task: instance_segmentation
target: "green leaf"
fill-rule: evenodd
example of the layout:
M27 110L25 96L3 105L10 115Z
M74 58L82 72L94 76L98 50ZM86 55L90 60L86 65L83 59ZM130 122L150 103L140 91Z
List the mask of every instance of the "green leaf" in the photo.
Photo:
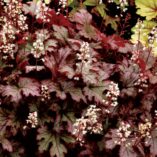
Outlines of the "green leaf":
M67 123L67 131L71 133L73 130L73 124L75 120L75 118L73 112L70 112L63 114L62 119L62 121Z
M107 7L103 4L98 4L100 5L96 6L96 9L101 16L102 17L104 18L106 15L105 8Z
M72 4L74 0L68 0L68 5L71 5Z
M38 148L40 152L47 151L49 149L49 145L51 144L54 139L54 136L49 132L48 131L46 127L43 127L38 129L38 133L37 137L39 148Z
M118 6L120 3L120 1L118 0L114 0L114 1Z
M52 0L44 0L45 4L49 4L51 1Z
M157 0L147 0L149 1L145 0L136 0L135 3L138 9L137 12L139 15L146 17L147 20L150 20L157 17Z
M0 61L0 71L4 68L8 66L1 60Z
M38 133L37 137L39 148L38 148L41 153L45 151L48 151L49 149L50 156L53 157L64 157L64 154L68 152L67 151L66 147L62 144L60 142L60 138L62 138L57 135L52 134L50 131L48 131L46 127L43 127L38 129Z
M120 20L117 18L116 18L106 15L104 21L105 26L111 25L112 29L117 30L118 24L117 26L117 22Z
M138 22L135 26L135 27L132 28L132 32L134 33L131 38L133 38L130 40L134 43L137 43L138 41L139 40L143 45L148 46L148 36L151 31L153 27L157 26L157 23L156 23L152 21L143 21L143 24L145 26L140 28L140 35L139 32L138 28L139 26Z
M66 147L62 144L60 142L60 138L58 136L54 136L53 143L50 149L50 156L52 157L56 157L54 156L59 157L64 157L64 154L68 152L67 151Z
M69 13L71 14L77 11L80 6L79 7L80 4L78 0L68 0L68 6L72 8L73 8L71 12Z
M20 156L19 152L13 152L12 154L11 152L11 157L20 157Z
M64 134L66 135L62 135L61 139L67 143L72 143L76 142L74 138L71 136Z
M86 0L83 4L87 6L97 6L99 1L97 0Z

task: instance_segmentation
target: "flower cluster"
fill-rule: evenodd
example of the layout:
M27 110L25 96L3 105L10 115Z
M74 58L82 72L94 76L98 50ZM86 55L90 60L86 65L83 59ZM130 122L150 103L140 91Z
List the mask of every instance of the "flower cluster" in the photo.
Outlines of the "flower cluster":
M92 48L91 50L90 46L88 42L84 42L81 44L80 51L80 52L76 54L77 56L78 63L77 61L76 66L76 73L82 73L82 75L89 73L90 69L91 69L93 61L94 62L96 62L96 58L94 58L94 56L92 54Z
M7 37L8 39L9 40L14 40L15 39L15 35L16 31L12 24L11 25L11 21L7 21L7 19L5 16L3 19L4 24L2 24L3 28L2 26L1 36L2 34L2 39L3 43L6 43L7 41Z
M41 85L41 94L42 98L40 99L43 101L51 99L50 98L50 93L49 93L47 85Z
M28 25L26 23L26 15L25 17L22 13L22 4L20 1L14 0L7 0L9 1L4 1L3 5L3 9L4 13L2 15L0 19L0 25L2 28L0 32L1 42L2 43L0 46L0 52L4 53L3 54L3 59L14 58L14 54L16 51L16 44L14 43L15 37L16 39L16 34L18 34L20 32L25 31L28 29Z
M153 47L154 46L154 42L157 42L157 27L153 27L151 31L148 36L148 39L149 47Z
M49 12L47 11L49 11L49 7L45 6L47 5L41 1L38 1L37 4L35 11L36 19L41 19L44 23L49 22L50 22L49 16Z
M138 61L140 52L139 50L136 50L132 52L131 60L134 62Z
M90 47L88 42L83 42L80 48L80 52L82 53L77 53L77 57L79 61L80 60L85 66L89 66L87 65L91 64L90 48ZM79 66L78 63L77 65Z
M119 89L118 84L117 84L112 81L111 81L108 87L108 90L106 94L106 99L103 99L103 104L108 107L114 107L118 105L117 99L120 94L120 90ZM110 113L109 109L104 110L108 113Z
M126 0L119 0L120 5L120 9L121 7L124 13L127 9L126 7L128 6L128 1Z
M33 42L33 48L31 50L31 55L32 53L35 58L39 58L45 54L45 52L44 48L45 50L44 43L45 38L43 37L45 37L43 33L39 32L38 31L38 35L36 32L37 38L36 36L36 40L37 41Z
M14 58L14 54L16 46L15 44L10 43L6 43L4 46L4 44L0 46L0 52L3 52L3 59L6 60L10 57L10 58Z
M145 73L141 73L139 74L139 78L134 84L134 85L139 87L138 91L141 92L143 92L143 89L148 87L148 77Z
M114 144L122 145L120 144L125 143L125 147L126 145L127 147L131 145L131 143L129 142L127 142L127 140L131 134L132 133L131 129L131 125L129 123L125 122L121 121L123 122L120 122L120 126L119 127L116 131L116 134L118 138L116 139L118 140L113 141L116 143Z
M65 8L67 4L67 0L59 0L59 6L60 4L62 8Z
M0 122L1 134L0 139L1 149L1 154L6 154L9 156L16 153L20 156L30 156L33 154L38 157L45 154L52 157L58 156L69 156L73 151L73 156L101 156L104 151L106 156L117 156L121 157L134 156L157 156L157 150L154 146L157 146L155 136L157 129L157 113L156 109L157 93L157 58L151 54L156 46L151 44L156 44L157 32L156 22L157 18L152 15L143 22L139 20L137 26L132 29L136 31L136 36L132 38L133 44L128 40L132 35L131 31L131 27L136 23L138 18L145 19L137 15L141 12L138 3L142 6L147 3L140 0L92 0L92 6L89 0L57 0L2 0L0 3L0 107ZM29 147L29 143L32 143L32 151L27 151ZM16 147L21 145L24 149L16 150ZM83 148L77 147L78 143L83 144ZM153 18L153 22L149 23L149 18ZM26 111L26 115L22 115L23 111ZM30 142L23 146L23 142ZM139 10L136 14L134 10ZM110 152L114 150L114 155ZM22 136L28 137L28 140ZM63 15L67 15L66 19ZM149 120L145 120L146 116ZM143 150L147 147L147 151ZM115 17L117 13L118 18Z
M108 3L114 3L114 2L119 4L119 6L117 6L117 9L121 8L124 13L127 9L128 4L129 5L127 0L117 0L119 1L112 0L108 0Z
M35 111L31 113L29 113L28 118L26 121L26 123L31 125L32 128L34 128L38 125L37 112Z
M8 0L10 1L5 1L6 3L5 7L4 5L4 10L7 15L8 13L8 20L9 20L13 23L16 28L18 28L18 31L24 31L28 29L28 25L26 23L26 15L25 17L22 13L22 3L20 1L16 0Z
M84 143L84 140L83 139L85 134L89 132L90 133L99 134L101 133L103 129L102 124L103 123L99 122L99 115L100 109L95 106L97 105L90 105L90 106L87 110L85 114L85 115L75 121L77 122L74 123L74 127L73 134L77 137L77 141L81 142L79 143Z
M65 9L67 5L67 0L59 0L59 7L60 5L62 9ZM61 9L59 8L58 7L57 14L60 14Z
M136 29L135 33L138 37L138 41L137 39L136 44L140 41L140 35L143 28L144 30L145 26L143 22L144 21L138 20L138 21L135 27Z
M2 44L0 46L0 52L4 53L3 54L3 59L7 59L9 57L13 58L14 56L15 49L16 45L12 42L15 38L15 32L16 34L15 30L10 21L6 21L8 20L4 17L3 19L4 25L2 25L2 30L0 31L0 35Z
M151 134L152 124L147 118L145 121L145 123L141 123L138 125L138 129L142 137L144 137L151 138Z
M28 73L32 71L39 71L44 70L44 66L37 65L33 66L29 65L25 67L26 74L27 73Z

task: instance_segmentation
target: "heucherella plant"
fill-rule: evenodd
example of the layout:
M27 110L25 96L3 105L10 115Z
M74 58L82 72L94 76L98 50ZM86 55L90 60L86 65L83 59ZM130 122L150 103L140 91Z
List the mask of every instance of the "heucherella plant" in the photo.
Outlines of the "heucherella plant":
M139 0L60 0L1 0L0 3L0 157L100 157L153 157L157 156L157 68L156 47L157 30L156 23L156 1L151 0L148 2Z

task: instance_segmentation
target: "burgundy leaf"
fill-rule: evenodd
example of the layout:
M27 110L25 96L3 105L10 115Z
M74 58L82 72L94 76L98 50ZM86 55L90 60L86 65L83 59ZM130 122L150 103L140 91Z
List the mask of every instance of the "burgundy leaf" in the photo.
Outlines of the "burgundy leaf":
M137 62L137 63L141 69L141 70L143 73L146 69L146 64L144 60L140 58L139 58Z
M22 92L26 97L30 95L33 96L39 96L40 94L40 85L38 81L34 79L25 77L21 77L19 80L18 85Z
M8 86L1 86L0 94L1 92L3 97L4 95L4 97L7 96L7 97L11 96L11 101L14 102L18 103L19 101L20 99L21 101L22 96L20 92L20 89L16 86L6 85Z
M51 56L47 56L43 59L45 60L44 64L51 72L54 77L56 76L57 72L57 66L56 59L52 54Z
M47 68L50 68L48 69L52 72L52 76L55 77L57 76L57 72L59 71L63 72L61 71L65 72L64 71L62 68L65 66L67 66L68 58L71 53L71 49L68 47L64 47L66 48L61 48L57 51L59 52L54 52L53 55L47 56L45 57L45 61L44 63Z
M23 70L28 64L28 60L27 56L28 58L28 53L24 51L21 51L17 54L16 58L16 62L19 69Z
M32 95L33 96L39 96L40 94L39 90L40 84L34 79L23 77L22 76L19 80L18 85L13 85L1 86L0 91L2 94L2 96L7 96L7 97L11 96L11 101L18 103L21 99L22 97L22 93L26 96Z
M78 11L80 12L77 12L72 16L71 21L75 22L77 23L76 27L79 31L79 34L84 37L87 38L92 39L90 38L96 39L97 37L96 38L96 33L97 29L91 25L92 19L91 13L90 15L86 10L82 9L80 10Z
M110 130L105 136L107 138L109 138L105 140L105 147L108 149L113 149L117 144L116 145L115 140L117 140L116 134L116 130L114 129Z
M75 73L74 69L66 65L65 66L61 66L59 70L59 72L63 74L69 78L70 79L72 79L74 77Z
M79 40L68 38L67 40L71 46L73 50L78 51L80 49L81 41Z
M130 43L126 40L125 40L119 36L118 35L114 35L108 36L108 37L103 34L101 34L101 33L97 31L98 37L99 40L102 41L103 45L105 48L109 48L113 50L117 50L119 52L123 53L127 53L132 51L132 47Z
M156 98L155 93L147 93L149 94L145 94L142 98L141 100L142 108L147 111L150 112L153 106L154 101L155 103Z
M129 87L131 88L123 88L121 91L121 96L123 97L130 96L128 97L133 97L137 96L137 89L133 87Z
M72 50L68 47L64 47L66 48L60 48L58 52L58 55L57 60L59 65L61 66L65 66L67 62L67 60L69 56L70 54L71 56Z
M49 23L52 25L55 24L55 25L67 27L67 28L72 27L72 25L67 18L65 18L63 14L56 15L56 12L53 10L51 10L50 12L49 10L50 18L49 17L50 21Z
M113 64L109 64L104 62L100 68L99 72L98 70L99 74L99 78L101 79L98 79L102 81L107 79L113 74L115 67L115 65Z
M89 14L86 10L82 9L80 10L78 11L80 12L77 12L72 16L71 21L78 23L82 25L86 24L90 24L92 20L92 18L91 14Z
M151 155L156 156L157 154L157 131L156 127L153 131L152 129L151 135L151 139L148 139L148 144L146 145L150 146L150 151Z
M118 67L120 71L120 80L124 83L122 84L126 87L130 87L134 86L134 83L138 80L139 76L139 70L138 66L135 66L130 62L126 60L123 60L122 65L121 63Z
M123 145L121 145L120 150L120 157L138 157L134 150L133 151L132 147L127 147Z

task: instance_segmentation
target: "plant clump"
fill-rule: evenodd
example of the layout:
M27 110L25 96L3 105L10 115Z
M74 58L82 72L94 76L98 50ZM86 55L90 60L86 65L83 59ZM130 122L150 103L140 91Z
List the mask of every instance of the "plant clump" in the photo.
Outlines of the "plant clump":
M157 60L156 56L157 52L157 27L156 0L151 0L147 1L141 0L68 0L2 0L0 3L0 157L9 157L77 157L136 157L157 156Z

